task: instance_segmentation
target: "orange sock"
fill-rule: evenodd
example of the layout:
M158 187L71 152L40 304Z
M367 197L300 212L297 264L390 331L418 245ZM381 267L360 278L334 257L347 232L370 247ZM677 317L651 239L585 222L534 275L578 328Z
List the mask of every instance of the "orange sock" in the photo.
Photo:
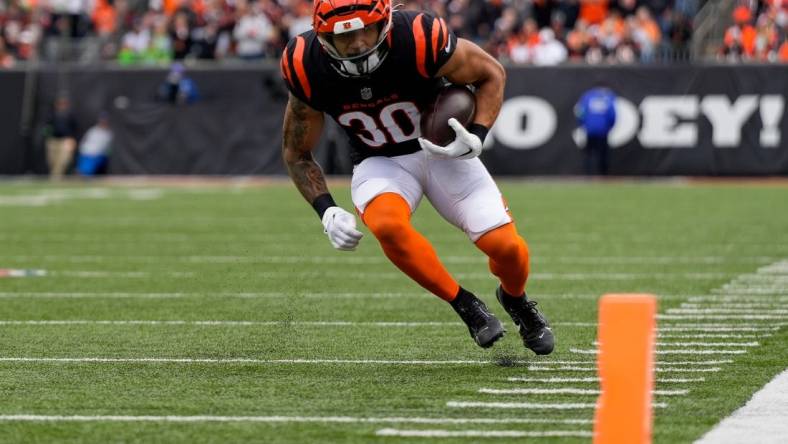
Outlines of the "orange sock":
M401 270L420 285L429 291L447 301L452 301L456 296L459 290L459 285L451 276L440 261L431 244L419 233L412 226L410 222L410 209L405 199L394 193L384 193L374 198L367 206L362 216L364 222L380 243L386 256Z
M515 297L524 295L526 281L530 270L528 248L524 239L519 236L513 223L509 223L486 233L476 241L476 246L489 257L489 267L492 273L498 277L505 292Z

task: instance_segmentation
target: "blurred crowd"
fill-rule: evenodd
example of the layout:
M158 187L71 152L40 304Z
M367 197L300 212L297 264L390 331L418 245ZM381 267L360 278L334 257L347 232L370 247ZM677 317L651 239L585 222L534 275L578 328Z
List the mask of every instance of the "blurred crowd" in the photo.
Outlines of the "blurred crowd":
M725 59L736 61L740 60L788 63L788 0L769 0L757 2L754 6L748 4L743 4L735 8L732 15L734 24L726 30L720 56Z
M687 58L692 30L692 19L699 9L699 0L513 0L509 3L498 0L479 2L459 0L446 4L438 1L431 3L433 9L450 18L450 24L459 35L473 40L500 59L520 64L551 65L568 61L594 64L603 63L653 62L656 58L669 60Z
M311 27L312 0L0 0L0 68L37 56L45 60L115 60L122 64L168 64L174 60L238 59L255 60L278 57L287 40ZM429 9L446 18L459 36L472 40L503 61L518 64L552 65L567 62L590 63L627 63L684 60L688 58L694 18L704 0L403 0L394 0L407 9ZM785 60L788 0L749 0L734 11L735 24L726 32L722 54L727 58L770 61Z

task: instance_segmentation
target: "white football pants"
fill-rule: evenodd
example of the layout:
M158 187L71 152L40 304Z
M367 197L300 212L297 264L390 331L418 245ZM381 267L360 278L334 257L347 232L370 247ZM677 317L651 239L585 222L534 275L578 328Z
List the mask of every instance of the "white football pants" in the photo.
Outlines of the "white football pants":
M369 157L354 167L351 187L352 201L361 214L375 196L385 193L395 193L403 197L409 205L412 213L416 210L423 196L426 196L433 206L447 221L464 231L473 243L485 233L512 221L499 189L481 161L477 158L465 160L445 159L438 159L427 156L425 152L421 151L411 154L394 157Z

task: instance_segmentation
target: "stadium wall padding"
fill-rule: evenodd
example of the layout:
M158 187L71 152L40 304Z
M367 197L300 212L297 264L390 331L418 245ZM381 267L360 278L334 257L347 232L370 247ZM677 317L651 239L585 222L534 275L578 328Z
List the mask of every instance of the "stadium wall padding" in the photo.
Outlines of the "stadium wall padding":
M546 68L510 67L502 112L487 141L482 158L494 175L570 175L583 173L583 133L577 129L573 108L581 94L601 81L618 92L618 122L611 135L610 171L615 175L788 175L788 68L784 65L682 65L678 66L560 67ZM176 106L156 99L156 91L167 75L167 69L120 69L78 68L40 69L37 78L34 137L22 138L19 130L24 72L0 72L0 130L3 136L0 151L0 174L45 173L42 136L37 138L59 90L70 94L81 133L88 129L102 109L108 112L115 136L109 171L114 174L286 174L280 155L282 117L287 94L274 65L186 70L199 89L199 101ZM329 173L342 174L352 171L347 156L347 141L335 124L329 124L315 156Z
M22 120L24 96L25 73L21 71L0 71L0 175L17 174L25 171L26 144L22 130Z

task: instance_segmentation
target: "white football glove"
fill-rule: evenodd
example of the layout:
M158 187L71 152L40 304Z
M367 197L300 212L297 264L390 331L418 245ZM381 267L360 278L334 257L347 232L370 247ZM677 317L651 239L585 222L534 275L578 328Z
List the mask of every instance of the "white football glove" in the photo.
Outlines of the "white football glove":
M356 220L354 215L337 206L332 206L325 211L322 218L322 223L324 227L324 231L327 235L333 247L339 250L351 251L355 249L363 235L364 234L356 229Z
M445 159L469 159L474 158L480 155L482 150L483 142L479 137L471 133L458 121L454 118L450 118L448 121L449 126L455 131L456 135L455 140L444 147L435 144L424 138L419 138L418 141L422 149L427 152L429 156Z

